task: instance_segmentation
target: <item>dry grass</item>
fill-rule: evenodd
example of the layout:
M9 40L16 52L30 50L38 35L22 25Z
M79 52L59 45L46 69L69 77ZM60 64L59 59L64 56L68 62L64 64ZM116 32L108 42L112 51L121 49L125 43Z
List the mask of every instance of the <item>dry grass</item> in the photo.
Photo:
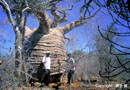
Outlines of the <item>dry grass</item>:
M61 82L51 83L50 82L50 87L45 87L47 86L40 87L41 84L37 82L34 83L34 85L36 86L32 87L29 85L27 86L29 87L27 87L23 89L24 88L20 88L17 90L108 90L108 88L106 87L97 87L97 85L108 85L106 84L99 84L98 82L92 83L86 83L76 80L75 80L73 84L72 82L70 86L69 86L65 83L67 83L67 78L63 78ZM115 82L112 82L110 83L114 86L110 86L109 89L110 90L115 90L116 89L115 85L120 83ZM13 89L9 89L7 90L11 90Z

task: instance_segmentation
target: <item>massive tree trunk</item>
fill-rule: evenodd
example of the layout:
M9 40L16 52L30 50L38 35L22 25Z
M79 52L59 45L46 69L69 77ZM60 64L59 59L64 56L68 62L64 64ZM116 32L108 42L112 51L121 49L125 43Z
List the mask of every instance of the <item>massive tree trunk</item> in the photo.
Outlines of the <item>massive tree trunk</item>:
M51 67L51 72L54 73L61 71L63 71L65 67L65 55L66 57L65 48L64 34L63 30L61 28L57 27L58 28L52 28L48 30L50 31L46 34L42 33L37 30L32 30L34 31L29 30L27 27L26 30L28 29L28 33L27 31L25 32L29 34L26 34L28 37L29 35L28 39L29 41L27 42L32 42L27 44L30 44L26 46L30 46L26 49L27 51L27 52L30 57L27 61L28 61L37 68L37 66L39 66L41 61L43 57L44 55L45 57L46 52L49 51L51 52L51 57L50 55L52 64ZM60 68L61 70L58 69Z

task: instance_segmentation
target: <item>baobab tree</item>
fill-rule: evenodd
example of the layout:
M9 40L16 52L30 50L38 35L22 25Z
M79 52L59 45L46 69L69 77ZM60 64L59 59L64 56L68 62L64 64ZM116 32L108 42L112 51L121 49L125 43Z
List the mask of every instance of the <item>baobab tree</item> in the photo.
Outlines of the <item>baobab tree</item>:
M15 33L16 38L15 39L15 58L16 66L18 69L18 74L20 77L22 66L24 61L29 62L35 66L39 65L40 62L43 56L45 55L46 51L50 51L51 52L52 64L52 72L56 72L60 68L58 66L60 61L60 67L62 67L61 69L64 69L65 63L65 54L66 56L65 47L65 43L64 39L70 39L64 36L68 33L74 28L85 24L89 22L89 19L93 18L100 10L100 8L96 9L96 11L92 14L88 15L88 17L82 17L82 15L75 21L73 21L65 25L60 27L59 25L68 21L66 12L73 9L74 4L71 5L70 8L63 9L59 9L57 5L59 3L65 1L59 0L45 0L47 1L39 0L17 0L19 1L14 0L10 1L11 0L0 0L0 4L3 8L6 13L11 24ZM28 26L26 25L27 19L28 14L32 14L38 19L39 23L39 27L33 30L30 30ZM53 18L48 17L50 16L53 16ZM49 14L46 12L50 12Z

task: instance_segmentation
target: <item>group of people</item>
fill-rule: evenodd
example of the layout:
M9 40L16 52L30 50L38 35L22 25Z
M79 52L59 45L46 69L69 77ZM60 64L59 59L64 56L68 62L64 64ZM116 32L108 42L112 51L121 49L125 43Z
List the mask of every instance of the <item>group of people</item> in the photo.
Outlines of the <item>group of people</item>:
M48 52L47 51L46 56L44 56L41 62L40 67L41 68L43 68L39 71L42 76L40 78L41 85L44 84L47 86L49 86L49 79L50 75L51 63L50 52ZM67 63L66 66L66 71L68 72L67 79L68 77L67 84L69 85L72 78L72 84L74 81L73 76L75 69L75 60L72 58L71 53L68 53L67 56L68 56L66 62Z

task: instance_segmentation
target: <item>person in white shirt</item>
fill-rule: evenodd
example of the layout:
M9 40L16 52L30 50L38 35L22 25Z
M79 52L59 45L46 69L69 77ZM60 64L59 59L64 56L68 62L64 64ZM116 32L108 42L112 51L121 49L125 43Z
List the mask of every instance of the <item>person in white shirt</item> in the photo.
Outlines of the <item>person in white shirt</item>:
M46 86L49 86L49 82L50 72L51 64L51 60L49 56L50 56L50 52L48 52L47 51L46 56L44 56L41 63L43 63L44 67L43 65L44 69L42 71L42 79L41 83L44 82Z
M0 61L0 66L2 63L2 61Z
M68 72L68 78L67 76L68 79L67 84L70 84L70 80L72 79L72 84L74 81L73 80L73 76L75 69L75 60L71 57L71 53L68 53L67 57L68 56L66 67Z

